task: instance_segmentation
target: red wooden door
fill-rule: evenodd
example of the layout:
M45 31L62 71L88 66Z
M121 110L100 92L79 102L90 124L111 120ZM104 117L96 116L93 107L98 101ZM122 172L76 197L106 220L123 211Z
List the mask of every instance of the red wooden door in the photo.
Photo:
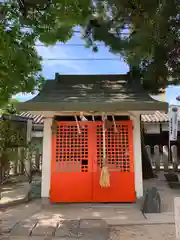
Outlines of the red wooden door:
M135 202L135 196L134 174L133 157L133 153L132 126L131 121L120 121L116 123L117 125L118 133L115 133L113 126L106 131L106 153L110 176L110 187L106 188L101 188L99 184L100 172L102 167L103 151L102 122L79 122L80 130L80 135L78 132L77 126L75 122L57 122L57 132L56 136L53 136L53 150L51 170L51 183L50 198L51 202Z
M92 182L92 170L93 150L91 147L94 138L91 132L91 127L92 123L88 123L82 122L79 123L81 132L79 135L78 131L77 126L75 122L57 122L57 131L56 136L53 136L53 151L51 170L51 180L50 199L52 203L59 202L92 202L93 187Z
M101 122L97 123L96 130L96 146L93 147L96 151L94 170L93 181L93 202L135 202L136 198L135 193L134 170L133 142L133 136L132 121L117 121L116 124L118 132L116 134L113 124L106 132L106 151L107 165L109 170L110 176L110 187L106 188L101 188L99 183L100 173L103 163L103 139L102 124Z

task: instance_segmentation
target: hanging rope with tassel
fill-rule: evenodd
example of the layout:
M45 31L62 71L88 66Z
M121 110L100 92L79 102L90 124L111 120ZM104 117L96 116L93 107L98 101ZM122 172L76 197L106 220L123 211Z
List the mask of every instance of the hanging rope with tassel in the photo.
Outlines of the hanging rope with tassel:
M81 134L81 132L78 120L77 116L75 115L74 117L76 122L77 128L78 135L79 134Z
M103 125L103 156L102 167L100 176L100 180L99 182L101 187L104 188L110 187L110 177L109 173L108 168L106 165L107 160L106 157L106 129L105 124L106 118L105 113L102 117Z

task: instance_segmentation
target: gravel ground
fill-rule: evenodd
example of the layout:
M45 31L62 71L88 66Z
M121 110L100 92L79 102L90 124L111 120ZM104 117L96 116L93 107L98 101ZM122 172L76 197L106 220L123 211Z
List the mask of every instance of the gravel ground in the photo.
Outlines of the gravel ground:
M175 226L172 224L160 224L158 225L144 225L124 226L112 227L110 230L110 240L175 240Z

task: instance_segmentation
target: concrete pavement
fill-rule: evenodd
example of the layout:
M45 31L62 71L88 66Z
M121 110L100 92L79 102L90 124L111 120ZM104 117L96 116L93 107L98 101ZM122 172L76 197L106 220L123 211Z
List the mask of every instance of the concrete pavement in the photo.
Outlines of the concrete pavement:
M162 198L162 207L163 213L159 214L147 214L143 215L136 204L61 204L45 206L42 207L41 200L35 200L28 204L23 204L12 208L4 209L0 208L0 240L53 240L57 239L62 240L76 240L74 239L85 240L95 239L102 240L117 240L121 239L126 240L175 240L174 211L173 201L174 196L179 196L179 192L168 188L167 184L160 177L159 179L146 182L144 187L157 186ZM7 196L17 196L17 189L12 192L8 193L9 189L6 189ZM21 190L18 190L21 195Z
M49 222L49 220L41 220L37 221L33 220L25 220L14 225L11 230L2 233L4 238L11 239L16 237L18 240L18 237L23 237L33 239L40 238L54 239L54 238L63 240L64 239L81 239L81 240L85 239L90 240L90 239L95 240L108 240L109 238L109 231L107 223L103 220L99 219L93 220L87 219L84 219L80 220L75 220L53 221Z
M66 235L62 236L65 232L61 234L62 235L56 237L56 236L51 237L49 236L16 236L8 235L0 236L0 240L78 240L92 240L96 239L109 240L147 240L175 240L175 229L173 224L159 224L157 225L143 225L123 226L109 227L105 232L101 230L102 231L96 231L92 233L92 231L87 231L88 229L82 233L80 232L79 236L77 237L76 231L73 231L73 235L68 236L66 232ZM108 230L108 235L108 237L106 234Z
M28 189L28 183L26 182L22 182L24 183L19 183L12 185L3 185L2 188L1 196L0 201L0 209L24 203L27 195Z
M40 239L55 239L68 240L79 239L81 240L86 239L103 240L112 239L119 240L114 234L114 228L119 235L122 232L116 229L129 229L134 228L135 233L132 233L132 235L136 233L138 239L138 234L136 229L141 228L146 232L146 229L152 228L155 226L159 228L162 224L168 226L174 226L174 213L148 214L144 217L135 204L110 204L106 205L100 204L67 204L53 205L43 208L39 199L28 204L24 204L13 208L6 209L6 211L0 213L0 231L4 239L5 238L23 240L29 239L33 240ZM109 237L113 236L113 238Z

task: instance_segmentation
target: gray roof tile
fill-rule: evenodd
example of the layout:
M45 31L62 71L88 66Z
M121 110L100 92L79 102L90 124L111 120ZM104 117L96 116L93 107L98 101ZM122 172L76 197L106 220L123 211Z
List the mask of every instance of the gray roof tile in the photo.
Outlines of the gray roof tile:
M152 123L155 122L153 123L162 122L166 122L170 121L168 119L168 114L164 112L155 111L153 114L147 114L141 115L141 118L142 122L148 123ZM178 111L178 119L180 122L180 111Z
M157 101L150 97L141 87L134 83L128 81L127 75L60 75L57 80L47 80L43 89L36 97L31 100L23 103L18 104L20 110L25 111L39 111L41 110L48 111L52 110L57 111L81 111L85 110L90 111L108 111L112 110L116 111L121 110L152 110L167 110L167 104L162 102Z
M32 114L29 112L23 112L19 114L22 118L23 117L28 118L33 120L33 124L43 124L44 122L43 118L45 118L41 115L36 115Z

